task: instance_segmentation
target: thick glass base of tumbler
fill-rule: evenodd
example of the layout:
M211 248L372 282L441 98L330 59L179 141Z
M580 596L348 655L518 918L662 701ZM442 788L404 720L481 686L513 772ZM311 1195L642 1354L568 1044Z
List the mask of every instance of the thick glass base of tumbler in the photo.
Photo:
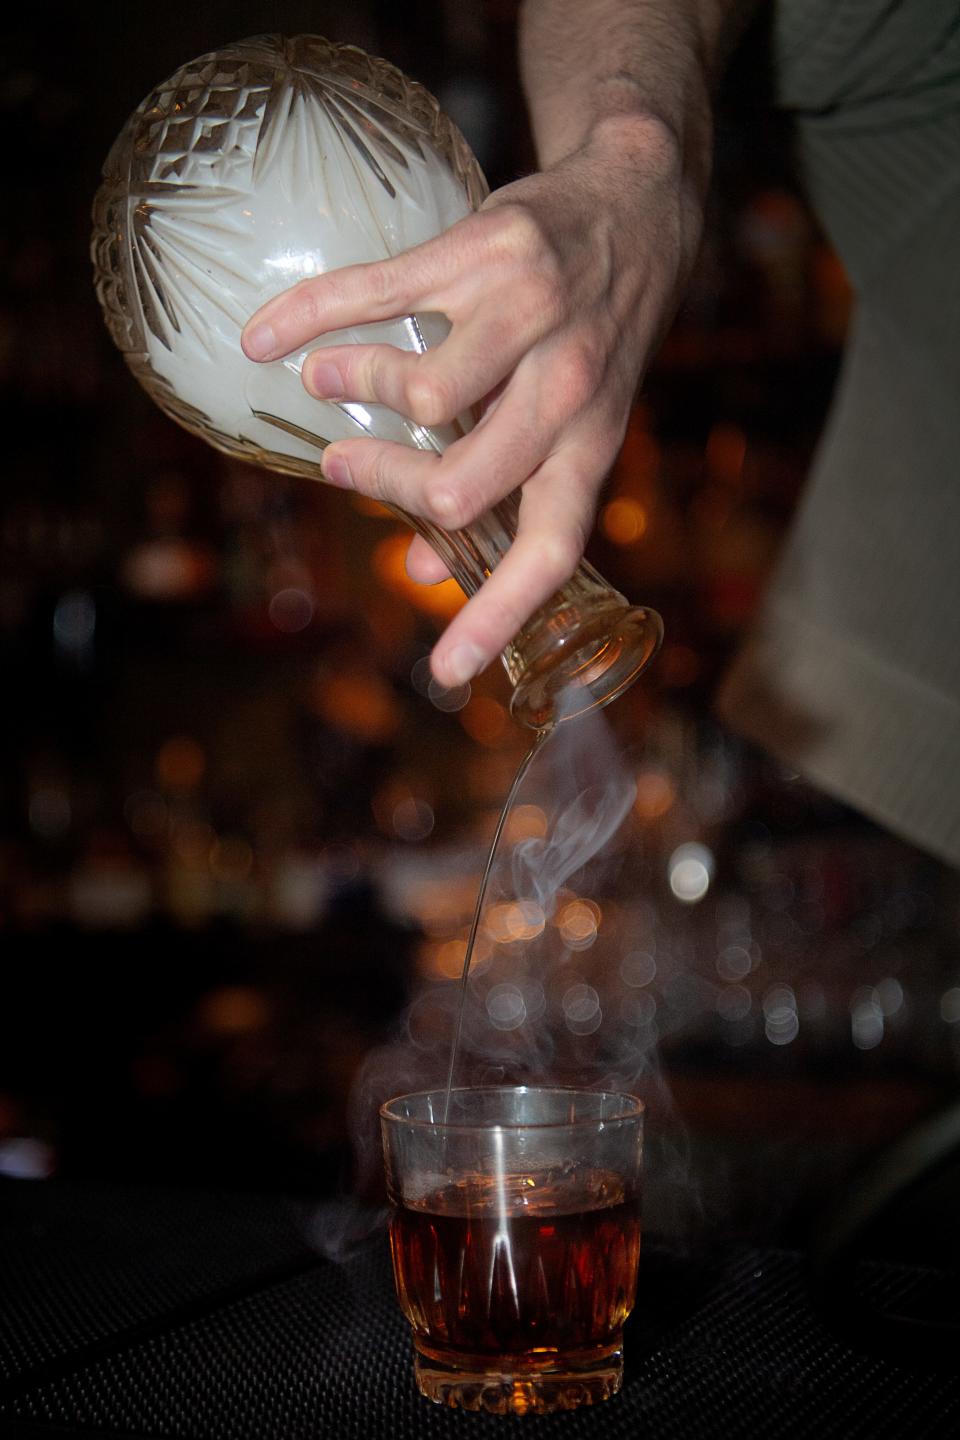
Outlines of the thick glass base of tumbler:
M623 1374L622 1341L619 1337L615 1343L578 1353L559 1355L534 1352L519 1356L486 1357L441 1350L415 1342L415 1378L420 1393L434 1402L456 1408L498 1414L543 1414L598 1403L613 1396L621 1389Z
M554 624L540 628L549 641L538 655L530 659L514 687L510 711L516 720L538 730L605 706L631 686L656 654L663 638L663 625L658 613L645 607L630 606L618 596L616 601L592 607L578 614L580 607L566 607L556 615Z

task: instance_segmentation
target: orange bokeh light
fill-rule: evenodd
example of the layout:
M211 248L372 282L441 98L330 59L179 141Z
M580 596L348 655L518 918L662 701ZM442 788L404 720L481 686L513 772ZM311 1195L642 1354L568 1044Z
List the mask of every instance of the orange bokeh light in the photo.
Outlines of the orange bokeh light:
M555 923L566 943L575 948L582 948L592 943L598 931L601 918L601 908L594 902L588 900L576 899L562 906L555 918Z
M456 980L461 977L466 954L467 934L462 935L441 942L429 940L421 945L418 952L418 967L421 973L431 978L439 979ZM484 968L492 953L492 943L482 933L478 933L471 958L471 971Z
M660 446L648 430L652 419L639 404L634 409L616 467L618 479L632 490L650 486L655 480L660 467L661 457Z
M478 743L487 747L495 747L507 733L509 718L505 707L491 697L474 695L468 703L459 713L458 717L461 724L468 734Z
M399 531L385 538L374 548L372 560L374 571L381 583L389 590L401 594L422 612L444 619L449 619L464 605L466 598L456 581L451 579L435 585L422 585L411 579L406 570L406 554L410 539L409 532Z
M642 538L648 528L648 517L645 508L636 500L624 496L612 501L605 506L601 514L601 528L606 538L617 545L628 546L635 544Z
M546 837L548 825L546 814L539 806L531 804L513 806L504 825L503 838L504 844L514 844L525 839Z
M358 737L370 744L383 743L391 738L400 724L401 715L400 706L388 685L375 672L345 671L322 677L314 687L313 700L315 711L332 726L341 731Z
M485 919L484 929L489 938L499 944L507 944L534 939L543 931L545 924L544 912L537 902L530 900L522 900L513 902L505 902L492 906Z
M667 813L672 806L676 798L673 784L664 773L654 770L641 772L636 781L636 797L634 807L638 815L645 819L655 819Z
M420 972L434 978L454 979L459 977L462 971L466 950L466 942L458 937L444 941L427 941L420 948L418 958Z
M355 492L351 497L352 507L364 515L380 519L396 519L395 515L385 506L371 497Z
M463 924L472 915L480 876L469 874L462 876L445 878L441 881L423 883L407 901L408 909L428 935L434 939L449 939L461 929Z

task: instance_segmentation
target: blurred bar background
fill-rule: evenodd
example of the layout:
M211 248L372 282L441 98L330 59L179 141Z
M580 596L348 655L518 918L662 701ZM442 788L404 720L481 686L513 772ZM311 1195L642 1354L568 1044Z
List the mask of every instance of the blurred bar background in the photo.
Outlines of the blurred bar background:
M182 61L251 33L313 31L381 53L433 90L464 131L494 187L534 166L516 73L514 0L199 4L31 7L2 21L5 190L0 250L0 404L6 438L0 504L0 636L6 735L0 809L0 1171L331 1193L355 1183L348 1095L370 1052L443 1046L484 848L526 739L508 720L506 677L493 668L465 696L431 692L426 655L460 598L452 584L420 590L404 577L405 534L374 504L231 462L176 428L144 397L109 342L93 293L88 259L89 209L107 148L134 105ZM499 1077L530 1074L530 1044L550 1032L557 1079L648 1073L655 1043L675 1104L654 1103L663 1134L689 1133L693 1174L715 1223L789 1238L862 1155L955 1091L960 1051L957 876L744 746L711 717L711 691L753 612L802 484L835 378L851 301L843 272L797 190L787 122L767 110L763 26L748 38L720 98L715 188L704 247L688 299L644 386L588 555L614 585L664 614L668 642L649 677L607 712L638 788L601 890L568 890L551 918L523 896L499 898L482 929L474 1007L487 1018ZM551 797L533 784L508 829L508 844L545 833Z

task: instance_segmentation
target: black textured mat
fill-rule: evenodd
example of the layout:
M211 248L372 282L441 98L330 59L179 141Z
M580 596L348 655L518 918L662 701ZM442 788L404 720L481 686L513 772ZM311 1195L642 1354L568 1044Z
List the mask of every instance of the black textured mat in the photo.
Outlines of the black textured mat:
M385 1238L378 1233L341 1264L316 1254L317 1219L276 1202L224 1196L125 1194L49 1183L0 1186L0 1365L0 1434L25 1437L64 1434L150 1440L298 1440L321 1436L375 1439L516 1433L517 1424L542 1437L679 1440L691 1437L946 1437L960 1434L960 1379L951 1371L909 1368L847 1348L830 1337L808 1307L799 1258L789 1253L739 1249L699 1266L653 1252L642 1259L638 1311L628 1328L626 1381L622 1396L591 1409L522 1421L443 1410L419 1398L413 1386L409 1335L392 1294ZM943 1278L901 1266L877 1265L866 1271L866 1291L878 1308L915 1300Z
M110 1344L113 1338L152 1329L295 1270L317 1262L303 1211L272 1198L137 1189L119 1190L104 1186L5 1181L0 1184L0 1398L28 1375L55 1369L62 1358L72 1360Z

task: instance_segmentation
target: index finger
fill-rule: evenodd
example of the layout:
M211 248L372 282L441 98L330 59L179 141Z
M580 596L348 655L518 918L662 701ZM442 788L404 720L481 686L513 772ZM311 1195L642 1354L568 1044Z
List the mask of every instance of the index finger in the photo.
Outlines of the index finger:
M551 597L573 572L581 558L593 517L592 487L581 484L570 471L575 464L587 471L589 460L558 453L545 462L523 488L517 535L507 552L473 596L451 622L432 652L432 670L439 682L450 687L465 683L483 669L517 634L536 609Z
M437 237L392 258L339 268L304 280L267 302L252 316L242 332L241 345L248 359L259 361L278 359L323 334L355 325L393 319L415 308L441 308L435 289L442 275L443 250Z

